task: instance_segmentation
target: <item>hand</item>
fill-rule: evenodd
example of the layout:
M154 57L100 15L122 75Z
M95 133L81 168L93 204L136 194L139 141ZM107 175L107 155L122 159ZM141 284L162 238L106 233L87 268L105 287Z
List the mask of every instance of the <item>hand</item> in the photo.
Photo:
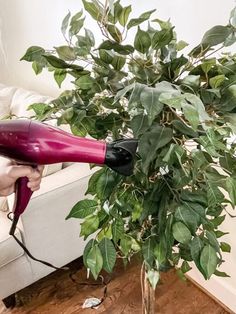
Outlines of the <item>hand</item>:
M29 166L21 165L17 165L16 163L7 161L6 159L6 161L0 163L0 196L7 196L11 194L15 191L15 183L18 178L23 177L28 177L29 181L27 185L32 191L37 191L40 187L41 180L44 167L42 166L37 166L37 168L33 168Z

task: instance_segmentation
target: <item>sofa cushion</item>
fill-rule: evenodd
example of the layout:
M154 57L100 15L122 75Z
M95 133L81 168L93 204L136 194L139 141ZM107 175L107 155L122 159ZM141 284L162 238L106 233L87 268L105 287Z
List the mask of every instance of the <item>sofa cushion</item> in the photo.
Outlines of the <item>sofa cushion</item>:
M28 91L21 88L17 88L14 93L11 101L10 108L10 113L18 117L25 117L29 118L35 115L35 114L33 110L28 110L28 108L31 104L36 103L49 103L52 99L51 97L40 95L35 92L31 91Z
M9 220L8 219L4 213L0 212L0 253L1 251L0 258L0 268L15 260L24 254L23 250L18 244L13 237L9 235L10 225L11 227L11 221ZM20 232L17 228L15 234L18 239L22 240Z
M2 119L8 117L10 113L10 107L13 96L16 91L16 87L8 87L2 84L0 84L0 119Z

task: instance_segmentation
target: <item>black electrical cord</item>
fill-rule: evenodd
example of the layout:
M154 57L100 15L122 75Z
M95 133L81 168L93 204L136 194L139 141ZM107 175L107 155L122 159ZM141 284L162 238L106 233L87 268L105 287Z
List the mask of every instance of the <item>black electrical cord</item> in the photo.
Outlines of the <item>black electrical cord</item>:
M35 258L24 245L15 235L13 231L11 234L20 247L21 247L28 256L35 261L39 262L47 266L55 269L56 270L69 270L69 268L67 267L57 267L50 263L39 259ZM10 212L7 215L8 219L12 221L12 222L14 221L12 217L10 216L14 213Z

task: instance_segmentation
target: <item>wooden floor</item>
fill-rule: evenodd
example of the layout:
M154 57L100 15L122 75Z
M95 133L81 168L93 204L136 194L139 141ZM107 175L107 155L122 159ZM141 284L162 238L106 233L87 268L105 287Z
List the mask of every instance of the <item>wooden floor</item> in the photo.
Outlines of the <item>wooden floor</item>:
M102 298L104 294L104 285L95 285L95 281L86 279L86 271L81 265L81 260L71 264L72 271L57 271L49 276L26 288L17 294L17 305L14 309L6 310L0 301L0 314L11 314L45 314L43 313L52 314L106 314L142 314L141 304L140 267L137 263L128 266L125 272L122 264L118 266L111 278L107 275L104 275L105 282L111 280L107 285L107 295L103 303L96 309L83 309L82 306L86 298L93 297ZM158 287L156 293L156 313L165 314L225 314L230 313L223 308L198 288L188 281L184 282L177 277L174 271L171 271L162 275L161 283ZM70 273L73 273L71 280Z

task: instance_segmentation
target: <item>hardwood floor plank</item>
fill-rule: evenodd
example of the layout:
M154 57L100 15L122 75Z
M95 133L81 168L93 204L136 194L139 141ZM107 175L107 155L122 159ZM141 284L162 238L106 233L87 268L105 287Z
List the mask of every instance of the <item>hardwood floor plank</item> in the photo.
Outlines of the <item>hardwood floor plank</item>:
M96 309L83 309L82 306L86 298L93 297L102 298L104 293L104 285L98 284L91 279L86 280L86 270L81 265L81 260L72 263L73 281L71 280L69 272L57 271L43 279L17 293L17 306L13 309L5 309L2 303L0 305L0 314L78 314L142 314L142 304L140 278L140 265L137 263L130 264L125 271L122 264L117 266L111 279L109 274L104 274L104 278L105 282L110 280L107 286L107 296L102 304ZM184 282L179 279L173 270L162 275L161 283L158 287L156 293L156 314L224 314L231 313L224 309L190 281Z

